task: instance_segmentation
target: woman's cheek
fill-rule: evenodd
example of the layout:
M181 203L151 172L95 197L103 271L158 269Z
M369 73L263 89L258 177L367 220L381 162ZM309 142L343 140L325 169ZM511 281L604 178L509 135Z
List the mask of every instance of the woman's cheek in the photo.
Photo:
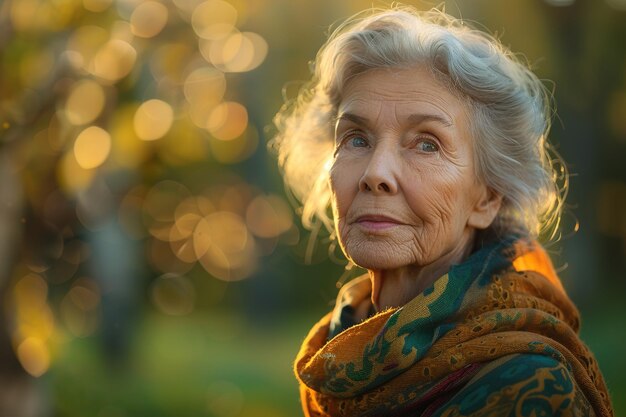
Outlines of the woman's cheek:
M413 212L424 221L428 223L439 223L450 220L451 215L454 210L456 205L462 202L459 196L466 191L460 178L442 167L436 167L424 175L420 170L419 174L414 175L414 180L406 187L407 193L406 197L409 205Z
M331 168L330 175L330 184L333 209L333 215L344 218L355 196L355 192L358 191L358 179L355 179L355 173L345 169L341 169L336 165Z

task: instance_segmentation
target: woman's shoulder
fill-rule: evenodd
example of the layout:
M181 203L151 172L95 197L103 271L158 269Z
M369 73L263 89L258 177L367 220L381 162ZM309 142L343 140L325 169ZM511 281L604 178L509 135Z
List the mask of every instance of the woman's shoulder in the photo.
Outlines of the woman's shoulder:
M593 409L576 383L573 375L566 365L553 357L537 354L525 353L508 355L488 363L466 384L453 396L437 409L433 416L454 415L462 416L471 415L489 415L508 416L531 415L595 416Z

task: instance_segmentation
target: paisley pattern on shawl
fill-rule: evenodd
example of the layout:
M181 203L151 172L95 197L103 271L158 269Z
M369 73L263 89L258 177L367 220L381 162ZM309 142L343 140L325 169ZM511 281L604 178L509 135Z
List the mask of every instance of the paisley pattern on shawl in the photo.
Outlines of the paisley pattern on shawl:
M612 416L612 409L606 387L595 359L578 337L579 317L577 310L565 293L546 253L537 243L521 238L509 238L476 251L464 263L454 266L430 287L403 307L380 312L359 323L351 322L349 313L367 301L372 289L367 276L357 279L341 292L335 309L315 325L305 340L296 359L295 370L300 383L301 399L306 416L484 416L583 415Z

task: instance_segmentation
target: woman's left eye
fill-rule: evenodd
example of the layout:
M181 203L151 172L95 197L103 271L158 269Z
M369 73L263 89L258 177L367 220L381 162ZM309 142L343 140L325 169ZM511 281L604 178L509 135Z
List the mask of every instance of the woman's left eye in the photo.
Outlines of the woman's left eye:
M433 153L438 151L439 150L439 146L433 141L429 140L423 140L418 143L417 148L421 151L427 153Z

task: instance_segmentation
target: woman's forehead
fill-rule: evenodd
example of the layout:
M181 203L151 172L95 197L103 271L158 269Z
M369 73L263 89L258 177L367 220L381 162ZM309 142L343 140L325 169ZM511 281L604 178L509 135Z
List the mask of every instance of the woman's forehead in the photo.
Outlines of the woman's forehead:
M338 107L337 120L348 120L354 122L362 122L389 113L400 120L415 121L415 119L429 119L441 122L450 126L466 109L467 104L451 92L425 68L416 68L391 70L387 69L372 70L355 77L347 84Z
M446 127L451 127L455 125L455 120L446 115L439 114L436 112L419 112L415 113L411 113L396 115L397 120L405 121L411 124L416 125L427 122L435 122ZM348 122L360 125L366 125L373 121L367 116L368 111L360 112L357 109L357 113L352 113L348 111L344 111L337 116L336 121L337 123Z

